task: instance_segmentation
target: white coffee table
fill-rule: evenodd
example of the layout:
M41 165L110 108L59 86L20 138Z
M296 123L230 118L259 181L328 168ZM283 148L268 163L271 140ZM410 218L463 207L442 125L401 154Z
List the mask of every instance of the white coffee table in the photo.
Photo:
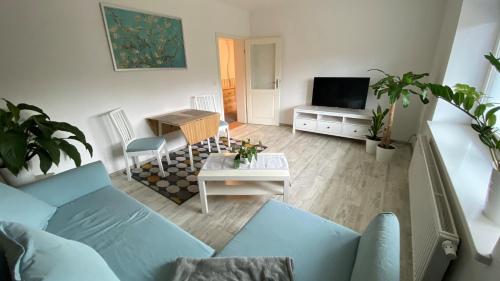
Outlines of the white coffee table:
M198 174L198 181L202 211L204 214L208 213L207 195L283 195L283 201L287 202L290 185L290 175L287 161L283 153L258 153L258 160L254 161L250 164L241 164L239 169L234 168L233 160L236 155L232 153L212 153L207 159L203 167Z

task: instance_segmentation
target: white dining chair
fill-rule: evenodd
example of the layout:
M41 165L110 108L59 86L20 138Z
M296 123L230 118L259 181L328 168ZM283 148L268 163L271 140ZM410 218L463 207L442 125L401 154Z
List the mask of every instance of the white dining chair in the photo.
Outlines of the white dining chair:
M215 98L213 95L202 95L200 96L194 96L193 99L193 104L195 109L214 112L217 112ZM219 137L220 131L225 132L227 138L228 144L228 148L232 147L231 146L230 141L230 134L229 125L226 121L220 120L219 125L219 132L217 136L217 140ZM211 151L210 139L207 140L208 144L209 152Z
M143 155L152 155L156 157L161 175L164 177L166 176L162 162L162 152L164 152L168 164L172 163L168 153L187 146L187 142L182 132L176 131L167 134L163 136L142 138L136 138L135 134L127 117L123 109L119 108L109 113L109 117L117 130L121 138L126 167L127 177L130 182L131 178L131 174L129 158L130 156L138 169L139 165L139 161L138 156Z

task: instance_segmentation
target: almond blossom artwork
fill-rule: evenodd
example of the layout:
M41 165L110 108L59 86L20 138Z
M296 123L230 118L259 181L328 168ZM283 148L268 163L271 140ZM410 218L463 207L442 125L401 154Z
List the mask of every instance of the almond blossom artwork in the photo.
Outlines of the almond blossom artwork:
M141 12L101 4L109 43L113 59L114 67L116 71L127 70L155 69L162 68L186 68L186 61L182 25L181 19L171 17L149 14Z

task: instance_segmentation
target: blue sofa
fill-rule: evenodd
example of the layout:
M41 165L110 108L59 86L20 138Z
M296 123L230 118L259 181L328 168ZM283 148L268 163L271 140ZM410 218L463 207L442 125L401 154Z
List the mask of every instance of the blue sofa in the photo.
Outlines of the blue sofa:
M167 281L174 270L172 262L178 257L188 257L205 258L214 256L216 251L129 196L112 186L110 179L102 163L96 162L51 177L42 181L19 188L23 192L27 193L58 208L47 224L46 231L68 239L79 241L92 247L101 255L120 280L125 281L158 280ZM297 281L333 280L337 281L395 281L399 280L399 226L396 216L390 213L379 214L369 225L363 235L317 216L274 200L269 200L217 256L291 256L294 260L294 270ZM0 188L12 188L2 185Z

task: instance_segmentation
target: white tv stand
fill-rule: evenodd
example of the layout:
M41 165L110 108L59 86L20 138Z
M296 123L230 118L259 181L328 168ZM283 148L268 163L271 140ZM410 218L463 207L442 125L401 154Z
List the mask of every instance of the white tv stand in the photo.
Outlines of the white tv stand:
M367 110L350 109L319 106L310 106L303 105L294 108L293 134L297 130L344 137L364 140L366 135L368 134L368 130L371 120L371 112Z

